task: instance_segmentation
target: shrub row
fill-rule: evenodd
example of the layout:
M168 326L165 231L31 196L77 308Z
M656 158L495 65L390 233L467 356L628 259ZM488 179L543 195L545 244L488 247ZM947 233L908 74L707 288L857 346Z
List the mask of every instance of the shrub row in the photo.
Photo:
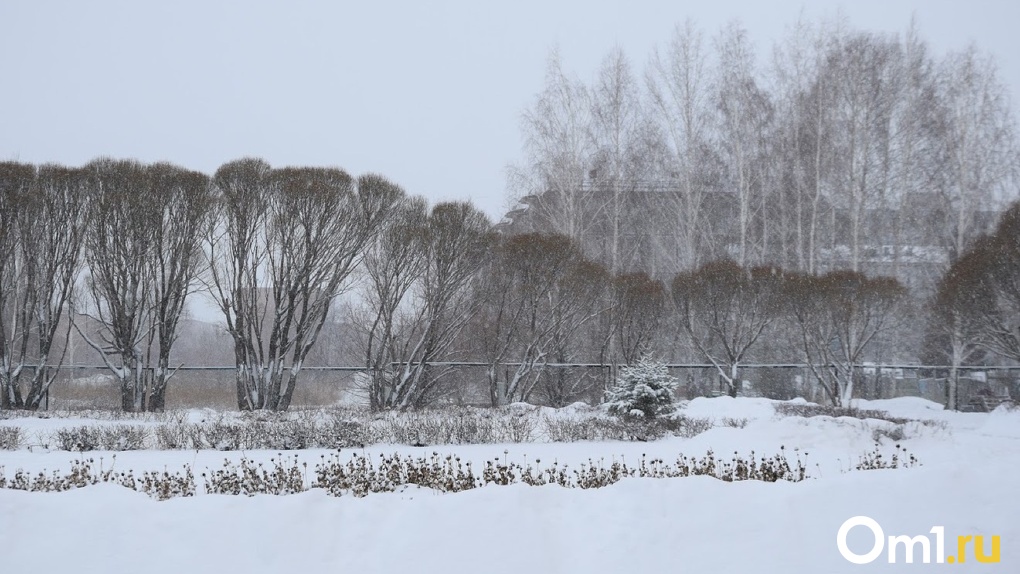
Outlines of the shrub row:
M40 472L34 475L19 469L9 481L0 466L0 488L38 492L60 492L102 483L113 483L144 493L161 501L178 497L195 496L195 483L194 476L189 466L185 465L183 471L174 473L164 472L145 472L139 477L135 477L133 471L117 472L112 468L103 470L100 460L100 469L94 470L95 459L77 460L72 462L70 473L65 474Z
M372 414L354 409L284 413L244 413L232 416L220 413L198 422L189 422L183 413L171 413L143 424L85 425L61 429L49 435L37 437L36 443L44 447L70 451L161 449L166 450L282 450L355 448L376 444L401 444L415 446L538 442L617 441L648 441L670 436L689 438L709 430L715 423L708 419L689 417L680 413L656 418L608 416L596 410L567 416L543 415L538 410L512 406L501 409L462 408L401 413ZM872 437L900 441L917 431L916 427L947 428L942 421L912 421L890 416L885 411L848 409L821 405L777 403L775 407L778 415L809 417L817 416L848 417L889 421L895 427L875 429ZM3 426L0 430L0 450L13 450L25 446L28 441L25 432L17 427ZM717 424L739 428L746 426L747 419L724 418Z
M511 408L495 410L470 408L375 415L350 410L317 411L292 414L251 414L232 419L220 413L209 420L189 423L183 415L167 417L163 423L152 425L84 425L60 429L50 436L38 437L40 446L70 451L161 449L166 450L295 450L313 448L331 449L361 447L374 444L401 444L415 446L501 443L599 441L648 441L671 435L688 438L704 432L714 426L710 420L676 415L651 419L616 418L595 412L569 417L543 416L536 411ZM10 428L9 435L0 434L0 448L14 449L25 443L16 427L0 427L0 432ZM742 426L746 421L722 421L728 426Z
M720 458L711 451L699 458L679 455L673 464L643 456L636 465L628 465L623 459L610 462L589 460L575 468L555 462L542 466L541 460L524 464L497 458L487 460L480 472L454 455L441 456L434 451L430 457L411 457L398 454L379 455L377 463L368 456L355 453L345 461L336 453L322 457L309 473L309 465L295 456L271 458L267 466L244 457L238 462L225 460L222 468L201 474L207 494L251 495L262 494L284 495L319 488L334 496L351 495L361 497L370 493L391 492L414 486L432 489L441 492L457 492L492 485L526 484L535 486L553 484L568 488L602 488L629 477L654 478L674 478L694 476L708 476L729 482L752 480L768 482L799 482L808 479L806 460L798 456L791 463L783 449L778 455L758 457L753 451L746 457L736 453L729 459ZM117 473L113 468L93 470L94 459L74 461L69 474L41 472L33 476L19 469L9 481L0 466L0 487L37 492L57 492L102 483L112 483L145 493L159 500L196 495L195 475L187 464L180 472L145 472L137 479L131 471ZM877 444L875 450L859 458L852 471L909 468L921 465L917 458L898 445L891 457L885 459Z
M778 416L797 416L801 417L828 416L835 418L840 417L846 417L862 419L874 419L883 420L899 424L906 423L908 419L890 416L886 411L861 409L850 407L838 407L830 405L824 405L809 403L790 403L778 402L773 405Z

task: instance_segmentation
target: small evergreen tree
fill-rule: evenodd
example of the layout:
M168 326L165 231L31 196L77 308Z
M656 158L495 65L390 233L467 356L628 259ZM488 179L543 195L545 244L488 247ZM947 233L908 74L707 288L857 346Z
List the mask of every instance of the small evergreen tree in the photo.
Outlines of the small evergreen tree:
M624 367L620 376L605 395L605 406L609 413L620 416L636 416L652 418L673 411L674 391L678 385L678 380L670 375L666 366L652 360L647 356L643 356L635 366Z

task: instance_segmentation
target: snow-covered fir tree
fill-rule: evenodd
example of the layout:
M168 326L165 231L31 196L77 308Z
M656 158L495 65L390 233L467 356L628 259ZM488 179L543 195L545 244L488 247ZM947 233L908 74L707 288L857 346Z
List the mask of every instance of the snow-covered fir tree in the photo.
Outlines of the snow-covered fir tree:
M643 356L636 365L621 368L621 373L611 388L606 391L605 406L609 413L621 416L636 416L652 418L662 414L667 414L673 410L674 392L678 385L678 380L669 374L668 369L664 364L653 361L649 356Z

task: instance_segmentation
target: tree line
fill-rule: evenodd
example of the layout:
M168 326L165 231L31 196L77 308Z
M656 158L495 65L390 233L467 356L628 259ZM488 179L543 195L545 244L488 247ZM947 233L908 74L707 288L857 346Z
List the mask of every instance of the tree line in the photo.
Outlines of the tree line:
M238 407L244 409L286 409L303 362L346 284L403 191L380 176L353 177L338 168L273 168L259 159L245 159L223 165L212 177L163 162L149 165L130 160L98 159L80 168L0 163L0 387L2 407L38 409L66 355L72 330L100 357L118 382L124 411L163 410L167 385L180 365L171 361L187 299L200 290L208 294L220 309L234 348Z
M168 384L181 364L174 351L187 301L201 291L214 302L233 347L238 408L286 410L303 368L326 325L341 332L353 362L367 369L359 381L375 410L421 408L443 400L463 384L452 362L469 360L485 364L483 387L492 406L522 401L562 406L578 400L599 400L606 382L590 374L547 368L554 363L636 364L642 357L710 363L731 396L741 388L741 368L750 361L797 360L810 364L812 377L834 404L843 405L854 395L862 361L880 359L913 360L918 352L889 344L914 327L905 321L927 308L930 319L924 353L941 353L946 365L967 364L977 352L1020 360L1020 243L1020 205L1007 212L996 232L977 241L944 276L930 305L918 310L899 281L844 269L815 274L768 265L750 266L723 257L679 272L666 282L643 272L617 272L588 256L577 241L562 233L501 234L484 214L465 201L430 205L377 174L354 177L337 168L276 168L252 158L226 163L212 177L169 164L100 158L80 168L0 162L0 384L3 408L38 409L66 356L72 333L88 344L116 379L124 411L163 410Z
M768 51L757 52L745 28L734 22L710 36L689 20L649 54L642 71L621 49L610 50L589 82L569 73L557 52L550 57L544 87L522 116L523 160L511 168L512 193L523 209L511 214L515 229L566 234L588 255L617 272L642 270L662 279L720 258L731 258L742 266L773 265L810 274L841 268L892 276L930 293L938 276L982 234L990 232L1005 204L1017 197L1018 148L1008 91L999 79L996 62L973 46L936 57L914 24L898 35L856 30L843 20L817 22L798 22Z

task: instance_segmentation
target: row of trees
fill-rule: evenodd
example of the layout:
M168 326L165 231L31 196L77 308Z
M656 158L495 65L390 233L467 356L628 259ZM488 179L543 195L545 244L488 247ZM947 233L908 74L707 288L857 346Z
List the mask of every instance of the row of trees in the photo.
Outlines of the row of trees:
M869 278L858 272L836 271L820 276L785 271L774 267L743 268L731 260L713 261L664 283L641 272L614 275L604 266L585 257L578 245L562 234L497 235L463 205L440 205L429 212L414 198L399 205L373 245L366 250L363 279L341 315L369 372L365 387L374 409L422 407L457 391L456 360L482 364L489 403L495 406L521 401L563 406L577 400L601 398L606 380L548 365L577 363L634 364L649 354L670 361L710 363L731 396L741 388L741 366L750 361L811 362L814 377L835 404L844 404L852 395L863 361L876 358L871 346L879 338L893 339L911 311L906 289L893 279Z
M494 406L522 400L557 405L601 396L605 380L547 367L552 363L636 364L646 354L670 361L711 363L730 395L741 389L741 367L751 361L808 362L813 376L836 405L850 400L864 360L912 360L917 349L874 342L899 341L912 329L897 331L913 313L906 290L894 279L872 278L851 270L812 274L721 259L679 272L667 283L642 272L617 273L588 257L577 242L563 234L500 234L470 203L427 204L379 176L353 177L336 168L273 168L257 158L226 163L211 177L168 164L100 159L80 168L0 163L0 388L3 408L38 408L67 352L72 332L87 344L117 379L125 411L162 410L169 381L183 361L174 351L188 299L201 291L215 303L233 347L238 407L244 409L287 409L303 368L325 329L341 338L329 343L354 349L347 364L366 366L365 389L375 410L426 407L456 390L455 360L484 364L488 399ZM1020 207L1011 209L995 234L979 241L946 274L932 303L927 352L942 352L945 364L969 363L977 349L1020 361L1020 243Z
M448 393L452 369L442 361L470 359L484 362L491 404L537 400L559 405L597 393L597 381L545 369L546 364L575 362L632 363L652 350L686 360L674 350L683 333L698 356L712 361L735 394L738 368L763 332L784 313L781 295L792 280L774 268L746 270L729 261L678 275L670 287L642 273L616 275L588 258L570 237L549 234L497 235L488 219L468 203L444 203L431 207L379 176L352 177L339 169L273 168L259 159L245 159L223 165L212 178L168 164L101 159L79 168L0 163L0 314L2 365L0 372L4 407L38 408L66 353L72 331L98 355L118 381L124 411L163 410L168 382L177 368L174 350L188 298L201 289L215 302L233 344L238 406L243 409L287 409L303 366L327 322L342 323L370 374L366 387L373 409L409 408L427 405ZM827 294L818 301L816 313L841 304ZM805 347L805 359L833 362ZM850 348L847 362L859 362L861 348ZM865 289L875 281L854 275ZM835 336L827 330L804 340ZM347 292L343 313L335 303ZM815 325L814 314L801 323Z
M653 50L641 75L621 49L610 51L589 83L568 74L556 53L550 58L545 87L525 113L522 126L525 159L510 170L513 197L529 208L513 216L516 223L530 230L561 233L573 239L583 251L615 272L644 270L661 279L725 256L744 266L768 264L811 274L842 267L933 284L934 278L995 223L993 215L1016 193L1018 158L1015 121L994 61L973 47L936 58L913 25L900 36L860 31L839 20L815 25L799 21L766 57L757 57L745 29L734 22L709 38L691 22L678 26L669 41ZM915 279L913 266L938 262L932 277Z
M302 364L354 270L403 192L380 176L353 178L339 169L298 168L274 169L261 160L246 159L224 165L213 178L172 165L101 159L79 168L0 163L0 389L3 408L38 408L65 356L72 329L94 350L118 381L124 411L163 410L167 383L175 372L173 349L188 296L201 289L217 303L234 344L238 405L244 409L287 409Z

